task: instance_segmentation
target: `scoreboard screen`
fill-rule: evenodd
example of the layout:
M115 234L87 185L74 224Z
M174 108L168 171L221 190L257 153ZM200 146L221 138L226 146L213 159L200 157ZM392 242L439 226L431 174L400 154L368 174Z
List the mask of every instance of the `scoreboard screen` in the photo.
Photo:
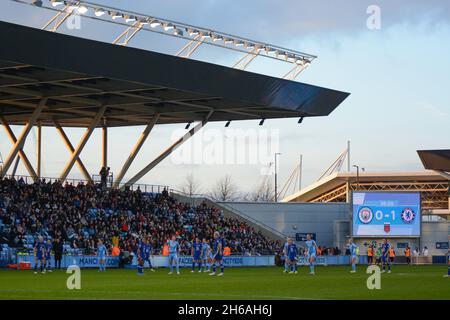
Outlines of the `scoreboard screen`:
M421 227L421 210L420 193L404 192L353 192L352 195L352 234L356 237L420 237Z

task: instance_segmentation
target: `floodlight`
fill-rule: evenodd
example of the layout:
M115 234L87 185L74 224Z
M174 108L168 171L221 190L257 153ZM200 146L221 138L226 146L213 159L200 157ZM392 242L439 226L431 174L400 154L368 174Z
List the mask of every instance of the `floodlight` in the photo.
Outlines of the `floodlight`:
M136 17L128 15L125 15L124 18L126 22L127 23L131 22L135 22L136 21Z
M88 12L88 8L85 6L80 6L77 8L77 12L81 14L84 14Z
M152 22L150 24L151 28L153 28L157 27L161 25L161 24L162 23L157 20L152 20Z
M175 28L174 25L173 25L169 23L168 24L164 24L163 27L164 30L167 31L171 30Z
M64 3L64 1L60 0L51 0L51 3L53 7L60 6L58 5L63 5Z
M98 8L96 9L95 9L94 13L96 17L100 17L104 15L105 13L106 15L106 11L104 9Z
M179 29L175 28L173 33L175 34L173 35L179 36L183 36L183 31Z

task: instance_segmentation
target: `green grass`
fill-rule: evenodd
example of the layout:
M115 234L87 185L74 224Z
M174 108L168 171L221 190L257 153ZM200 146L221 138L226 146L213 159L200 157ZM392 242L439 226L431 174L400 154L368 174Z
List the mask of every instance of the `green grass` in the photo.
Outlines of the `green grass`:
M135 270L109 270L105 273L99 273L95 270L81 270L81 290L67 290L66 285L67 275L64 270L45 274L34 274L30 271L0 270L0 299L200 299L366 299L450 299L450 279L442 277L447 271L447 266L393 266L393 274L382 274L381 283L381 290L368 290L366 286L367 275L364 266L359 266L356 274L350 274L348 266L339 266L317 267L316 276L309 275L307 267L301 267L297 275L283 274L281 268L270 267L266 268L228 268L223 278L209 276L203 273L191 274L189 269L182 269L181 275L167 275L167 269L160 269L153 273L146 270L144 276L137 276Z

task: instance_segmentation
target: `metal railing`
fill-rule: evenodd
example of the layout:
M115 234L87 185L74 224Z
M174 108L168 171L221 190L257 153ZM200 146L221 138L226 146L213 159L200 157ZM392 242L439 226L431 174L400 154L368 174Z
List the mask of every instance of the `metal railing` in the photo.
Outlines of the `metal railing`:
M287 235L262 222L258 220L231 206L226 203L222 202L216 202L217 204L222 206L226 208L228 210L243 217L244 218L259 226L263 227L273 233L282 238L286 238L288 236Z
M135 184L128 186L131 190L135 191L139 189L145 193L160 193L164 190L170 191L169 186L165 185L141 184ZM4 179L5 178L14 179L18 181L22 179L26 184L32 184L35 182L33 177L24 175L5 175ZM71 185L76 185L80 183L87 184L89 181L85 179L67 178L64 183L73 184ZM61 180L60 178L50 177L40 177L41 182L42 180L53 183ZM123 183L118 186L122 187L127 184ZM94 182L97 183L97 180L93 179Z
M16 175L7 174L4 178L14 179L18 181L22 179L26 184L32 184L36 181L31 176L21 175ZM71 179L66 179L65 182L75 185L79 183L85 183L85 185L88 181L84 179L83 179L69 178ZM47 182L51 182L51 183L55 182L60 181L60 178L50 177L40 177L39 180L44 180Z
M135 191L139 189L140 190L145 193L162 193L163 190L167 190L169 192L170 189L169 186L161 185L138 184L133 184L128 186L130 189L131 190ZM119 183L119 188L126 185L125 183L121 183L120 185Z

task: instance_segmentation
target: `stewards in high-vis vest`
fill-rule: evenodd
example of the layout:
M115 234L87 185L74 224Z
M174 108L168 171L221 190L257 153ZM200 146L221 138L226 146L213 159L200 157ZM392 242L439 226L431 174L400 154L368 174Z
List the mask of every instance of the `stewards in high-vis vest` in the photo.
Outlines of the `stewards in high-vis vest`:
M164 243L163 250L163 256L168 256L169 254L169 247L167 243L165 245Z
M120 255L120 248L118 246L114 246L112 250L112 256L116 257Z
M374 254L373 250L373 246L372 245L368 247L367 254L368 260L368 264L373 264L374 262L373 258Z
M395 252L393 248L393 247L390 247L389 252L389 258L392 264L394 261L395 256Z
M406 259L407 264L410 265L411 263L411 250L409 246L408 245L404 251Z
M226 256L230 256L231 254L231 248L227 246L224 248L223 255Z

